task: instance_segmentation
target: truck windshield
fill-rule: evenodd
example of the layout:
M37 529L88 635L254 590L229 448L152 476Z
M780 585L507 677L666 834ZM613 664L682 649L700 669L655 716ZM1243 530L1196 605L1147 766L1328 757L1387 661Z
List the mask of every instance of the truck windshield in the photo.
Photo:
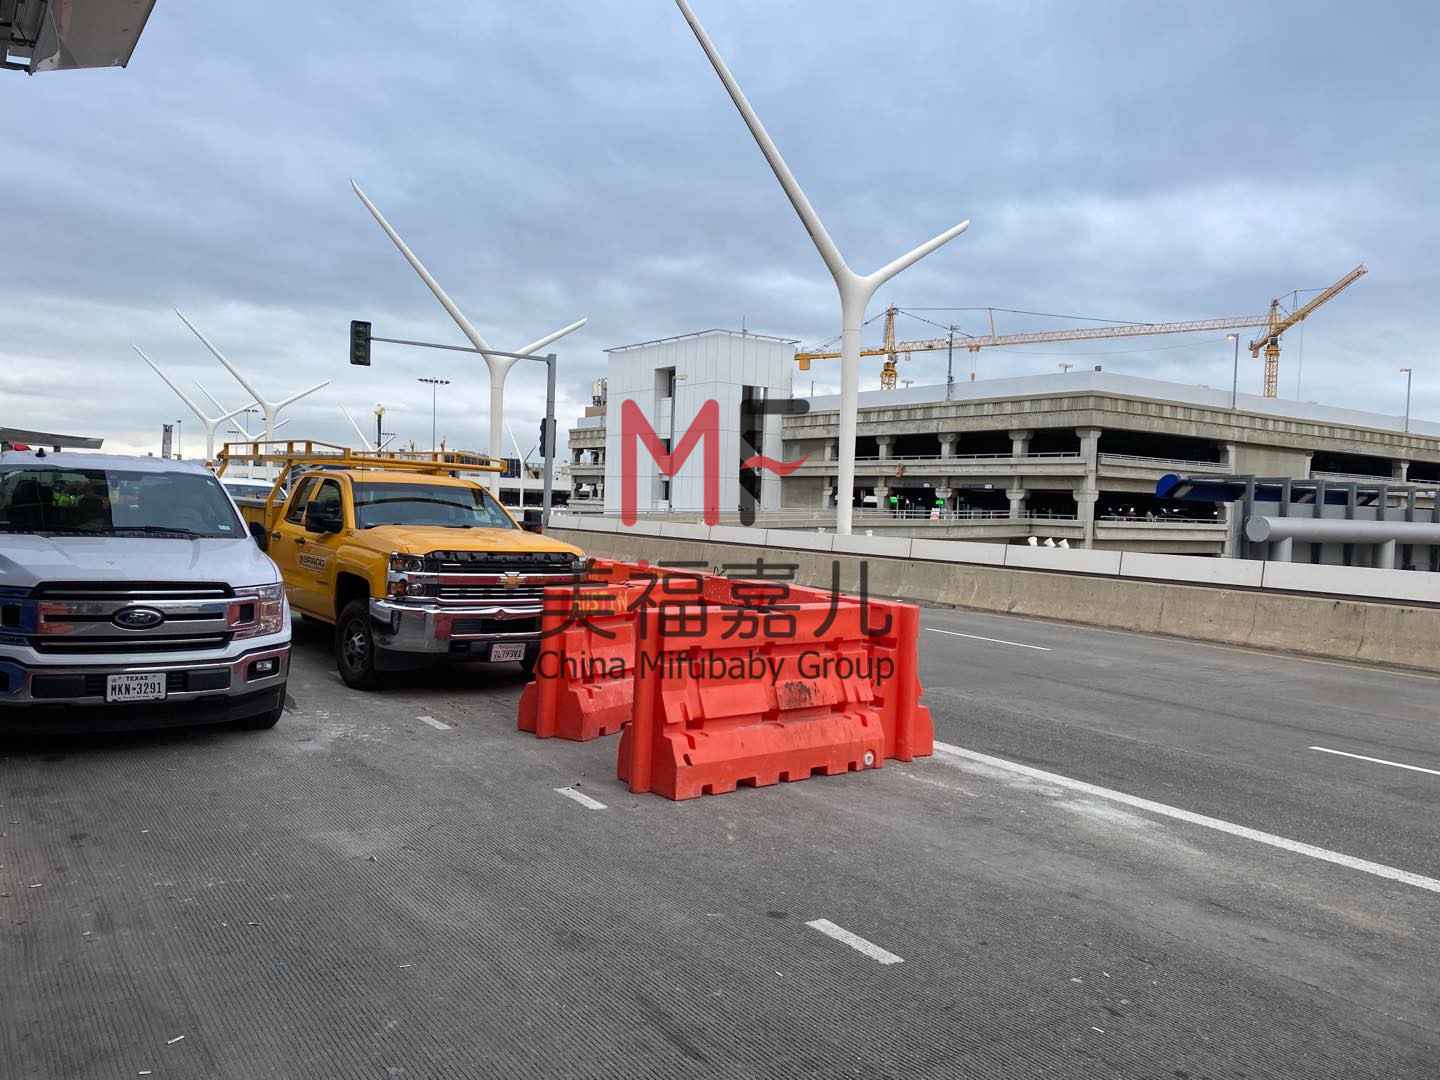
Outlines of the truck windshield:
M416 482L412 483L355 483L354 489L356 524L361 528L389 525L411 525L462 528L511 529L518 527L486 491L477 487L463 487Z
M0 468L0 532L29 534L212 537L236 538L246 531L214 476L180 472L172 473L116 469L19 466Z

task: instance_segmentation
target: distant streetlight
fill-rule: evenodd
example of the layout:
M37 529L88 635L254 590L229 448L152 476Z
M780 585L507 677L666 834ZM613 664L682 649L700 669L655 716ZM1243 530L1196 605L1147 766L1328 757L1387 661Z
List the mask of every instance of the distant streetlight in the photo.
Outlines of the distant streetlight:
M420 377L417 381L432 386L432 451L438 449L437 436L437 405L438 387L442 385L450 385L450 380L430 377Z
M1058 366L1062 372L1062 374L1066 373L1074 367L1073 363L1062 362L1058 364Z
M1232 378L1232 399L1231 406L1233 412L1238 406L1238 359L1239 335L1235 333L1226 334L1226 339L1234 343L1234 352Z
M374 411L376 422L376 435L375 444L377 451L382 448L383 440L382 422L385 410L382 404L376 404Z
M1400 373L1405 374L1407 378L1406 403L1405 408L1404 431L1409 432L1411 404L1411 392L1413 376L1413 370L1409 367L1400 369Z
M174 421L176 432L176 460L183 460L182 437L182 431L183 419L178 419Z

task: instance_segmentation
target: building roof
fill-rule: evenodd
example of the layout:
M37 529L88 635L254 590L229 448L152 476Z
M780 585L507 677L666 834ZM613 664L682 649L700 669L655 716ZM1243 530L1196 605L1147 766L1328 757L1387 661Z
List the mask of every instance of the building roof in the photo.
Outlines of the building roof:
M1218 389L1093 370L1073 370L1069 372L955 383L947 400L946 385L914 386L887 391L869 391L860 393L860 409L952 402L977 402L1074 393L1093 393L1229 409L1232 395L1228 389ZM1349 409L1243 394L1237 396L1237 407L1240 411L1284 418L1354 426L1399 433L1404 429L1404 418ZM1409 434L1440 438L1440 423L1411 418ZM841 400L837 394L809 398L811 412L838 411Z
M743 330L710 329L641 342L607 348L603 351L611 353L689 339L711 336L719 336L756 339L784 345L799 345L799 339L782 338Z
M72 449L99 450L104 442L102 438L66 435L6 427L0 427L0 442L42 446L49 448L58 447Z

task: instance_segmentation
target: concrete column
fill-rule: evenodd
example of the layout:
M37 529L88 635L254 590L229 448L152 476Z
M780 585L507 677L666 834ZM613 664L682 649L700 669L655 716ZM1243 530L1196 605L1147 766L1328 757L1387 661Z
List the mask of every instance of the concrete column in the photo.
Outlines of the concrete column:
M1094 428L1082 428L1075 430L1081 441L1081 454L1084 461L1093 468L1098 462L1098 444L1102 429Z
M837 460L838 451L838 440L827 439L824 448L824 460L828 462Z
M1403 482L1408 480L1408 469L1410 462L1403 460L1394 460L1392 463L1392 478Z
M949 459L955 457L959 439L958 433L944 433L940 435L941 459Z
M1305 455L1305 462L1302 479L1310 479L1312 476L1312 471L1313 453Z
M1030 442L1034 432L1027 429L1010 430L1009 435L1012 442L1012 457L1024 457L1028 455Z
M1238 470L1239 444L1231 442L1225 444L1225 462L1232 472Z
M1396 568L1396 554L1397 542L1391 539L1376 546L1376 560L1375 564L1377 568L1392 569Z
M1010 519L1020 519L1026 514L1028 493L1022 486L1005 491L1010 503Z
M1235 558L1241 555L1236 523L1239 516L1239 510L1236 503L1221 503L1221 521L1226 525L1226 531L1224 545L1222 553L1225 558Z
M1076 490L1074 494L1077 506L1077 515L1084 530L1083 547L1090 548L1094 546L1095 536L1095 510L1099 495L1099 491L1089 487Z
M882 435L877 437L877 442L879 450L879 459L884 460L889 459L892 455L893 448L895 441L895 436L891 435Z
M880 512L888 512L890 508L888 503L889 495L889 491L888 487L882 484L877 484L874 490L876 498L876 509Z
M946 513L953 512L955 508L955 499L953 489L946 487L940 487L935 489L935 495L937 499L943 501L944 506L943 508Z

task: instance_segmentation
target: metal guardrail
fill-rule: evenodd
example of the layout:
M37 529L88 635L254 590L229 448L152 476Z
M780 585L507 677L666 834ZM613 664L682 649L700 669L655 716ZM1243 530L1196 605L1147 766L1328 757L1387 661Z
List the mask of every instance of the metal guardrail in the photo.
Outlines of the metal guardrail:
M1152 518L1136 517L1125 515L1102 515L1096 518L1097 522L1147 527L1153 526L1184 525L1188 526L1199 525L1226 527L1226 523L1211 517L1203 518L1181 517L1170 515Z
M1101 463L1122 464L1131 464L1191 470L1198 469L1217 471L1233 472L1233 467L1229 463L1166 458L1137 455L1103 453L1098 456Z

